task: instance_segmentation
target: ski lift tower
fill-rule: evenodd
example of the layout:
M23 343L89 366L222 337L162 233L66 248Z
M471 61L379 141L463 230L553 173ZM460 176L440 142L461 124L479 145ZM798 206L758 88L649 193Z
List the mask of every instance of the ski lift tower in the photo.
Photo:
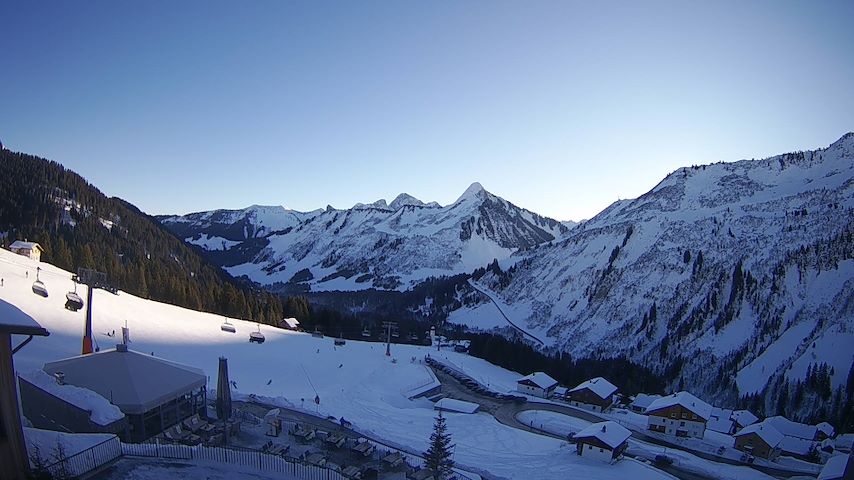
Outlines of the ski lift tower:
M391 356L390 350L390 346L392 333L392 329L397 330L397 322L390 322L386 321L388 322L383 322L383 327L387 329L387 343L386 356Z
M78 273L74 278L75 282L87 285L86 317L82 345L82 354L89 354L93 353L92 320L92 309L93 289L98 288L107 290L111 292L115 293L116 289L106 283L106 273L86 268L79 268Z

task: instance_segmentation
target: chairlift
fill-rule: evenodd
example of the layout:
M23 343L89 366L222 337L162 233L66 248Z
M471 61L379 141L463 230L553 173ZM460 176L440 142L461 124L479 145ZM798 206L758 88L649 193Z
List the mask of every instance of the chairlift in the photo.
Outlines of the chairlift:
M232 333L236 333L236 330L233 324L230 324L227 318L226 318L225 322L221 325L221 330L225 332Z
M48 297L48 292L43 282L40 281L39 277L40 267L37 267L36 272L37 270L36 276L37 274L36 281L32 285L32 289L33 293L46 298Z
M320 328L316 326L314 332L311 333L312 337L317 338L322 338L324 337L323 333L318 329Z
M400 336L399 332L396 329L392 331L391 336L394 338L399 338Z
M409 339L412 341L417 341L419 338L417 334L413 333L411 335L410 333Z
M262 332L261 334L260 328L260 324L258 324L258 330L256 331L250 332L249 338L249 342L252 343L264 343L265 339L265 337Z
M74 283L74 291L67 292L66 297L67 300L65 304L65 308L71 311L75 312L83 308L84 304L82 298L78 295L77 290L77 286L76 275L73 279Z
M362 337L371 337L371 333L370 329L365 328L362 332Z
M336 338L334 341L334 345L337 346L343 346L347 343L346 342L343 338L343 334L339 334L339 338Z

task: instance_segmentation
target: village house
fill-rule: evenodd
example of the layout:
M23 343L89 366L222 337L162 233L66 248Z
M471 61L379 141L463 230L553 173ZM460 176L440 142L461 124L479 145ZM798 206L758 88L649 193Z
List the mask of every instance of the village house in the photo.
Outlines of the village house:
M781 416L774 416L764 420L772 425L785 436L797 438L812 441L820 441L833 436L834 432L833 427L825 422L815 425L809 425L793 421Z
M758 422L758 417L751 412L747 410L737 410L732 413L731 419L735 422L737 429L740 429Z
M34 320L16 307L0 299L0 478L14 480L28 478L29 468L29 460L23 433L18 400L18 393L14 370L13 355L31 341L34 336L48 336L49 332L42 327ZM12 335L27 336L22 340L16 340L16 345L12 345Z
M734 435L735 439L734 447L748 454L770 460L774 460L779 455L780 451L779 447L784 437L780 432L770 425L761 423L750 425L742 429Z
M517 380L517 391L522 393L545 398L549 398L553 393L558 384L558 382L548 375L542 372L535 372Z
M14 253L27 257L38 262L44 249L37 243L33 242L16 240L9 246L9 250Z
M644 413L651 403L662 397L659 395L650 395L643 393L639 393L632 401L629 406L630 410L636 413Z
M280 328L283 328L296 331L300 329L300 322L295 318L283 318L279 324Z
M731 435L737 431L736 423L732 418L733 413L732 410L726 409L722 409L718 407L713 407L709 420L707 423L707 429L721 433Z
M595 423L576 433L573 438L576 442L577 453L582 456L595 459L609 463L616 459L624 452L627 447L627 441L631 434L629 430L613 421L607 421L605 422Z
M597 377L586 381L571 389L567 392L566 396L571 405L578 407L586 408L597 412L601 412L607 409L612 405L614 395L617 391L617 387L612 384L607 380L601 377Z
M682 391L658 399L652 402L646 411L648 418L648 429L654 432L684 437L704 438L706 426L711 414L712 406L688 392Z

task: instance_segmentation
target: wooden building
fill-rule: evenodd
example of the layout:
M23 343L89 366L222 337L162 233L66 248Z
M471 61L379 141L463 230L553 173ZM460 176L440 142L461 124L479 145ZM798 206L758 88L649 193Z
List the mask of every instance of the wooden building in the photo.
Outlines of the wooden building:
M36 336L48 336L49 332L15 306L0 299L0 479L17 480L26 478L29 473L29 463L19 410L16 376L14 371L13 354L21 349ZM13 335L15 335L15 343L13 346Z
M578 455L610 463L621 455L627 447L627 441L631 434L629 430L613 421L607 421L593 424L576 433L573 438L576 442L576 447Z
M15 253L39 262L43 249L38 243L34 242L22 241L18 240L9 245L9 250Z
M748 426L742 429L734 435L735 439L734 447L751 455L763 458L770 460L774 460L780 453L780 445L784 436L776 429L772 425L768 425L763 423L757 423Z
M646 411L648 418L648 429L654 432L683 437L704 438L706 426L711 414L712 406L688 392L683 391L657 399L652 402Z
M589 409L597 412L601 412L607 409L612 405L614 396L617 391L617 387L612 384L607 380L601 377L597 377L586 381L571 389L566 393L566 398L569 403L574 406Z
M542 372L535 372L517 380L517 391L527 394L544 398L550 397L559 383L548 375Z

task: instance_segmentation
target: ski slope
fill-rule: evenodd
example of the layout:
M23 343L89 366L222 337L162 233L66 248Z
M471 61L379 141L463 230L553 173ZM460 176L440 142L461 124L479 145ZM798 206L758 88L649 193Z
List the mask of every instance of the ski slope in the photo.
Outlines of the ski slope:
M356 428L418 451L426 450L435 412L427 399L408 400L408 393L436 381L420 360L426 353L437 354L428 347L393 345L391 357L385 356L383 344L348 341L344 347L334 347L332 338L317 339L306 334L259 326L267 341L262 345L248 343L248 334L257 328L256 323L230 318L237 331L233 335L219 330L224 318L138 298L121 291L117 296L100 290L94 292L93 329L97 346L103 349L112 347L126 322L130 329L131 349L202 368L209 377L208 388L215 387L218 357L225 356L229 361L229 373L237 385L236 394L254 394L272 398L278 403L351 420ZM565 442L506 427L484 412L472 415L447 413L447 424L456 446L454 459L462 466L482 470L499 477L519 478L535 471L540 479L653 479L670 477L632 461L606 465L577 456ZM51 332L49 337L35 339L15 355L15 365L19 373L41 368L44 363L79 354L85 313L64 310L65 292L72 288L69 273L0 249L1 300L17 306ZM498 379L498 383L509 387L517 374L461 354L442 352L442 356L481 377ZM31 293L36 266L43 268L40 277L51 295L46 299ZM12 343L19 344L25 338L15 337ZM107 336L116 330L117 337Z

